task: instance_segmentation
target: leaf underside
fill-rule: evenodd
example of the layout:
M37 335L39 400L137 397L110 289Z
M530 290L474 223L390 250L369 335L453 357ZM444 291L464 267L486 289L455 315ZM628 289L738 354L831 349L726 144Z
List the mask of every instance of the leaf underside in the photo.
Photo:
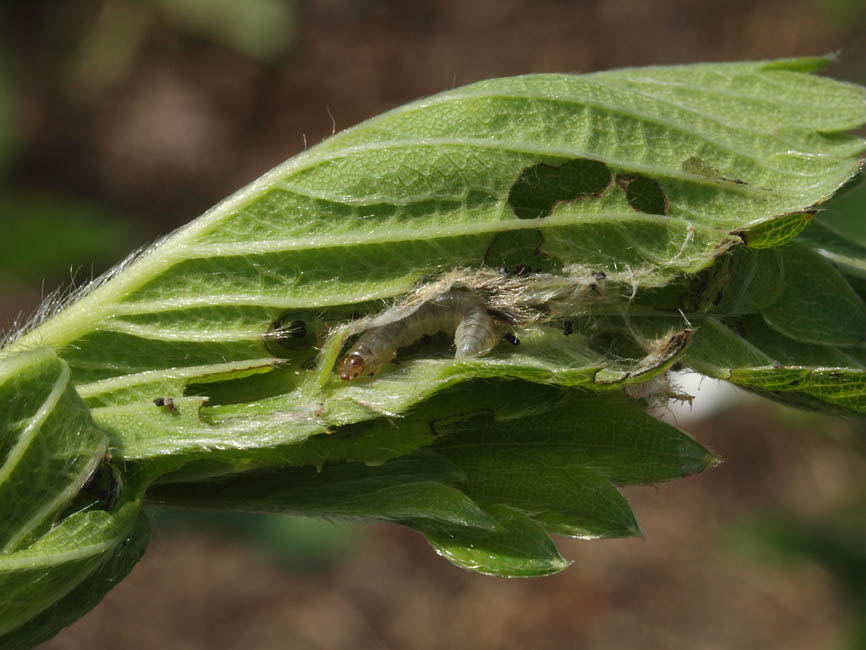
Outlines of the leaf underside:
M9 339L1 354L0 390L14 407L3 419L0 476L0 577L17 596L0 614L0 639L25 645L79 615L129 570L147 542L142 502L387 520L419 530L442 556L465 568L501 576L547 575L567 566L546 534L596 538L638 535L638 525L618 486L665 481L699 472L717 462L711 453L622 394L669 397L664 372L677 363L787 403L828 411L863 414L866 250L837 234L815 213L861 169L864 140L845 132L866 123L865 89L813 75L823 59L631 69L583 75L534 75L485 81L413 102L341 133L280 165L78 295L59 310ZM342 353L366 327L398 321L419 301L456 287L485 299L502 332L515 333L521 345L498 344L488 356L455 360L450 336L437 335L404 348L374 376L342 382L334 369ZM46 476L28 493L23 476ZM43 592L27 591L40 574Z

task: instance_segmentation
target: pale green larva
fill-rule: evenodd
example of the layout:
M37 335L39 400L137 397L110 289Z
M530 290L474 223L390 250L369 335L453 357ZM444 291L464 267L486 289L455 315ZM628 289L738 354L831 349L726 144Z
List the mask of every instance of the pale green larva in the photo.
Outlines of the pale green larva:
M425 302L406 317L385 325L367 330L343 358L339 366L340 377L347 381L363 375L372 375L380 367L394 358L399 348L407 346L425 335L431 335L442 331L455 333L456 359L470 358L484 355L495 347L500 337L496 322L491 317L483 300L469 291L450 290Z

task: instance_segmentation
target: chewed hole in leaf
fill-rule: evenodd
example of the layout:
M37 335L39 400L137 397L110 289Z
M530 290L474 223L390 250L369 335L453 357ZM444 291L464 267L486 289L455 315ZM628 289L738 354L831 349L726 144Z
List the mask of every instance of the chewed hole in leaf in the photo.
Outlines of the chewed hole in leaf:
M500 268L505 272L519 273L522 267L548 271L552 268L548 257L539 250L544 240L541 231L536 229L504 231L496 235L485 253L484 264L489 267Z
M308 337L315 334L316 328L315 323L310 323L294 314L286 314L274 320L263 335L264 344L269 353L279 358L289 358L295 356L301 349L310 347L311 343Z
M263 366L223 376L216 380L205 379L187 384L184 389L184 396L206 398L203 408L232 404L241 404L291 392L299 386L301 381L297 365L283 365Z
M618 175L617 184L625 190L628 203L634 210L648 214L663 215L668 214L669 206L666 195L657 181L640 175Z
M550 215L557 202L577 200L584 197L601 194L611 182L611 174L607 166L599 161L581 158L569 161L559 167L542 163L530 166L521 173L509 192L508 202L518 218L525 219L543 218Z

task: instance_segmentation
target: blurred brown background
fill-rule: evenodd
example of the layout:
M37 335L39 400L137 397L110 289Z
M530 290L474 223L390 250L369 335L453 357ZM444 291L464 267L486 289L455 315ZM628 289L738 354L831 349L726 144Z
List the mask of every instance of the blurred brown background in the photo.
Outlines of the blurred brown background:
M80 283L123 257L128 251L190 220L230 192L331 133L422 95L493 76L552 71L583 72L621 66L782 57L841 51L842 60L828 72L838 78L866 82L866 4L861 0L766 0L758 2L499 0L408 2L361 0L71 0L0 4L0 327L7 329L35 308L44 293L73 278ZM858 423L802 415L751 402L686 428L728 461L716 470L669 486L628 490L646 539L596 542L562 541L561 549L575 564L559 576L529 581L493 579L462 572L434 555L417 534L389 526L360 527L259 517L196 517L156 512L154 539L144 561L96 610L43 647L55 650L111 647L128 649L337 648L833 648L866 640L866 539L862 432ZM866 193L828 211L849 231L865 233Z

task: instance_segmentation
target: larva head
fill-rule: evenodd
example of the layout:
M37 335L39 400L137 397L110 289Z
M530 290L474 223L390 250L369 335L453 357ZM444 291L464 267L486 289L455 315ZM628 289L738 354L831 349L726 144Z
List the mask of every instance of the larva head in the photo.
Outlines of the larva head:
M339 367L339 373L342 380L349 381L363 374L366 366L366 363L363 357L358 351L348 353L342 360Z

